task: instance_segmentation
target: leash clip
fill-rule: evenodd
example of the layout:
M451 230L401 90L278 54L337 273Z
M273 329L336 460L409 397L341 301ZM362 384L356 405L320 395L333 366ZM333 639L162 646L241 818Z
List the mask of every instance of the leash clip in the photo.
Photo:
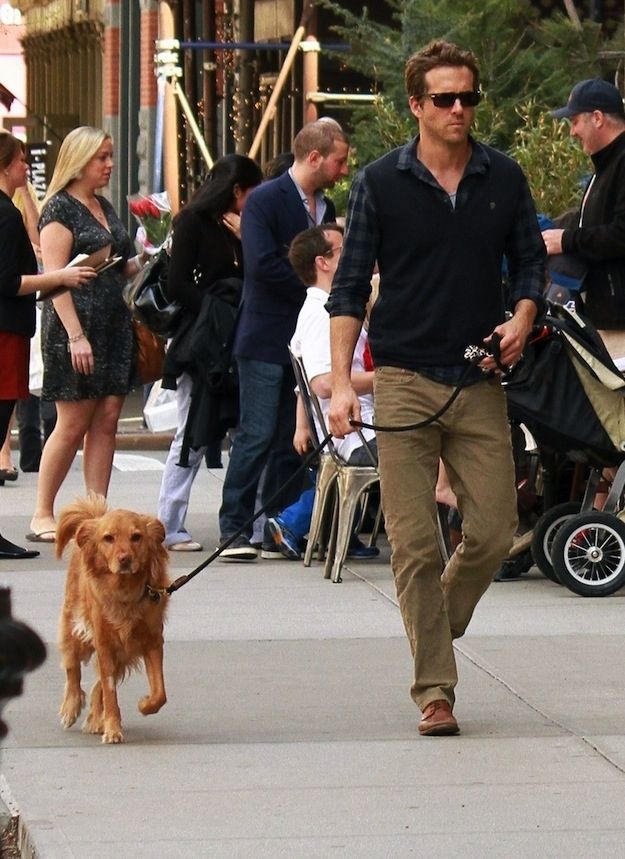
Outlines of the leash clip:
M146 587L146 591L145 595L150 601L156 604L160 602L162 594L164 594L166 591L159 589L153 588L149 583Z
M472 364L477 364L486 357L492 357L495 362L497 367L502 373L507 374L512 369L501 362L500 344L502 337L497 333L493 333L489 341L487 346L481 346L471 345L466 348L464 354L464 358ZM491 371L486 370L482 371L487 373Z

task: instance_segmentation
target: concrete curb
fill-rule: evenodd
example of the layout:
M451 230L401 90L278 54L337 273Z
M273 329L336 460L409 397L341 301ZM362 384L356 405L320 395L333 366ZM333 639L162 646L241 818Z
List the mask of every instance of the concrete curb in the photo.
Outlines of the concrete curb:
M124 432L116 434L116 450L168 450L170 446L174 436L172 432L156 433L152 433L147 430L134 432Z

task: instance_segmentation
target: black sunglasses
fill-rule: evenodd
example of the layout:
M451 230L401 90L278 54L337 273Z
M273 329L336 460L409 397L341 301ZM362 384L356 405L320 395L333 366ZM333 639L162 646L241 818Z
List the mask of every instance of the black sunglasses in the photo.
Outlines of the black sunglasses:
M423 97L428 97L432 99L433 105L438 108L451 108L455 103L458 99L463 107L475 107L479 103L481 95L480 91L465 91L461 92L426 93Z

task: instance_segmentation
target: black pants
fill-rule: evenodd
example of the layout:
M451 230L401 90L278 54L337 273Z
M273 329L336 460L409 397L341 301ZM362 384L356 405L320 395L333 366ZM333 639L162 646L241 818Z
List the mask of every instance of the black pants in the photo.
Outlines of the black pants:
M16 400L0 400L0 446L3 445L6 438L12 414L15 406Z
M16 412L19 435L20 465L21 470L25 472L38 472L43 445L53 430L56 422L56 407L54 403L45 401L31 394L28 399L18 401ZM43 443L42 440L42 428L43 430Z

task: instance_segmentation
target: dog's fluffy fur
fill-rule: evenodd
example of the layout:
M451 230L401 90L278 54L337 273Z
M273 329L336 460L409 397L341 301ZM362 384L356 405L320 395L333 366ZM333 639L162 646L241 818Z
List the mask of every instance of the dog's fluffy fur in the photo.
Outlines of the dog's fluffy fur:
M170 583L167 576L168 554L163 544L165 536L164 527L158 519L126 510L109 510L103 497L91 494L64 509L59 518L56 537L56 551L59 558L70 540L76 540L69 564L59 631L59 646L66 675L65 692L59 715L63 726L68 729L77 719L85 703L85 695L81 687L81 662L88 663L92 655L96 654L95 665L98 677L91 691L89 709L83 728L86 733L101 733L104 744L124 742L117 698L117 684L143 660L149 683L149 693L138 702L139 711L145 715L156 713L166 702L163 672L163 626L168 597L164 594L157 603L148 597L147 587L164 588Z

